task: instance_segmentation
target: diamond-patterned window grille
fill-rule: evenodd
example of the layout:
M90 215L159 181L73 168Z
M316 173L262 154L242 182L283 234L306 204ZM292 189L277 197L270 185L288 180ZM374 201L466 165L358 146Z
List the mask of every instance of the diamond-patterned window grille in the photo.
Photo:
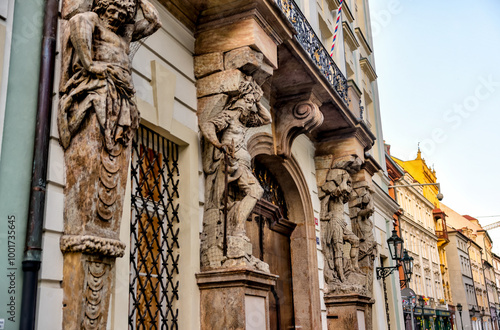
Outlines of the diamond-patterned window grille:
M179 271L178 267L179 261L179 219L178 215L179 205L178 200L179 172L178 161L179 149L177 145L142 125L138 131L132 145L132 161L131 170L132 192L131 202L132 210L131 223L129 307L129 329L178 329Z

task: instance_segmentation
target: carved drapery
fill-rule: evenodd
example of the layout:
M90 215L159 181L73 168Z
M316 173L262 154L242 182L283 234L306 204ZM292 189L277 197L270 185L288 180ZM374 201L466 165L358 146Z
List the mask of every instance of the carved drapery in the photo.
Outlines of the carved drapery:
M248 128L264 126L271 122L271 114L260 102L263 95L261 84L272 74L272 68L265 62L262 54L247 47L243 47L223 53L214 53L202 55L195 58L195 72L199 79L197 83L199 126L203 136L202 143L202 158L205 177L205 199L203 229L201 247L201 264L204 269L213 269L223 267L237 267L242 266L269 272L268 265L253 256L251 243L245 233L245 221L264 192L252 170L251 157L247 150L246 136Z
M127 0L106 1L102 0L64 0L62 6L61 35L61 80L59 90L59 109L57 118L60 142L64 150L66 181L64 192L64 234L61 239L60 246L64 256L63 280L64 300L63 324L65 329L101 329L106 327L109 298L113 285L114 259L124 255L125 244L119 241L119 231L122 214L128 166L130 159L130 142L136 131L140 118L133 98L135 91L132 83L129 44L155 32L161 25L155 8L146 0L135 1Z

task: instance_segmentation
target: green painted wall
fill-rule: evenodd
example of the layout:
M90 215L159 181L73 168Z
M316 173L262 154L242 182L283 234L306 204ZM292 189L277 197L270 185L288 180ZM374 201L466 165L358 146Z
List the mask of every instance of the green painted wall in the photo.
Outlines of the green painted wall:
M17 329L20 315L22 280L22 261L25 237L31 174L38 87L44 0L23 0L15 2L9 75L2 145L2 156L0 160L0 318L5 320L5 329Z

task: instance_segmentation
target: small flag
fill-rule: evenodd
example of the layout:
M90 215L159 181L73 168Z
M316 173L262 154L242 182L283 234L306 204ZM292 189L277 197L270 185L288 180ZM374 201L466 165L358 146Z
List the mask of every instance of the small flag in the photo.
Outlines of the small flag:
M336 24L334 31L334 33L331 50L330 55L332 58L335 45L339 23L341 15L341 12L343 0L340 0L338 11L337 13Z

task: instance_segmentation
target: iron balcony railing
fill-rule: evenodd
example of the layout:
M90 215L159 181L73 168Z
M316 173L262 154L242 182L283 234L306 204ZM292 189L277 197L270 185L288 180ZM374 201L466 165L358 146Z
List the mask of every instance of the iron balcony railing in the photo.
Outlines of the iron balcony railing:
M309 56L312 61L347 106L349 102L347 88L347 80L337 66L305 17L296 3L292 0L273 0L291 24L298 34L294 35L296 39Z

